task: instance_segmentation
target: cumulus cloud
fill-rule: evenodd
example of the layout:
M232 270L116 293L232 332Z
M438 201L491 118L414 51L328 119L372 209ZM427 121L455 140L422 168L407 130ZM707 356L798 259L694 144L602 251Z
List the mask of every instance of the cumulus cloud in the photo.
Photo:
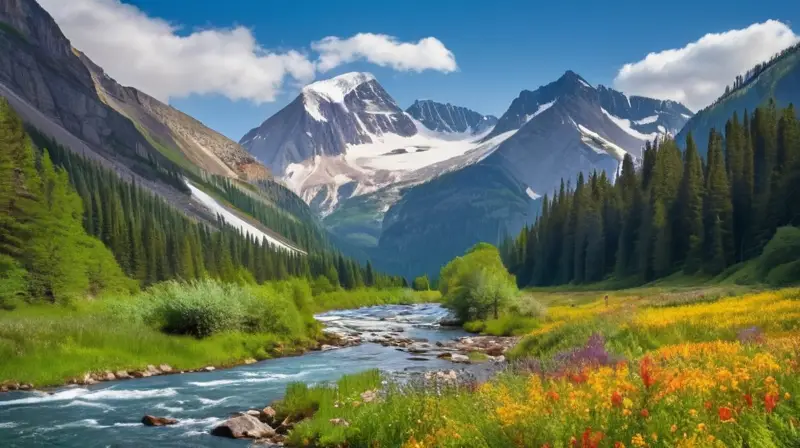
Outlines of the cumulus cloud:
M311 44L321 55L316 62L303 50L273 51L261 47L250 30L242 26L226 29L205 29L182 34L179 27L158 18L150 17L134 6L115 0L39 0L40 4L51 14L74 47L82 51L120 83L135 87L163 101L193 94L220 94L233 100L245 99L257 103L274 101L285 83L304 84L313 80L318 70L326 71L345 63L361 59L399 70L420 71L429 68L446 72L455 70L455 60L452 53L437 39L430 37L415 43L402 43L391 37L371 34L358 34L346 40L332 36Z
M54 18L73 45L85 53L122 84L134 86L161 100L193 94L218 93L235 100L246 99L259 103L274 100L287 76L303 83L312 80L315 73L314 64L302 53L294 51L280 53L270 52L260 47L249 29L242 27L227 29L199 30L187 35L177 35L178 28L160 19L149 17L135 7L113 0L38 0Z
M756 64L768 59L774 54L800 40L786 24L773 20L751 25L747 28L706 35L682 48L673 49L648 54L643 60L623 65L614 80L615 87L630 94L680 101L693 110L701 109L712 102L723 93L726 85L732 84L736 75L742 74Z
M365 33L360 33L346 39L330 36L312 44L312 49L320 54L317 64L320 71L324 72L335 68L341 65L362 59L374 64L385 67L390 67L395 70L420 72L426 70L434 70L447 73L457 70L457 64L453 53L445 47L444 43L433 37L426 37L415 43L398 41L395 37L381 34Z

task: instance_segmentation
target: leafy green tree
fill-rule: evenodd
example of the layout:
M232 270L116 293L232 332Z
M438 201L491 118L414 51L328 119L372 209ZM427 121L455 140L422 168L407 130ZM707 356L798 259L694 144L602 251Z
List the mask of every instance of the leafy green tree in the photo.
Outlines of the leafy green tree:
M430 290L430 283L427 274L415 278L412 284L413 289L417 291L425 291Z

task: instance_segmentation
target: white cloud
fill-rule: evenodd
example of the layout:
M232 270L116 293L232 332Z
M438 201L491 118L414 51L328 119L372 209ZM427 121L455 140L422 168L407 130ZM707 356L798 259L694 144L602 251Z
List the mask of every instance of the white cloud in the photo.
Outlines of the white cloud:
M341 65L362 59L374 64L400 71L410 71L419 72L430 69L447 73L457 70L456 60L452 52L446 48L442 42L432 36L421 39L417 43L400 42L394 37L382 34L360 33L346 39L330 36L316 42L312 43L312 48L320 54L317 64L320 71L325 72Z
M38 0L53 17L74 46L84 52L120 83L133 86L161 100L193 94L218 93L235 100L248 99L258 103L274 100L287 76L302 82L308 82L314 78L315 71L313 63L302 53L295 51L280 53L269 52L260 47L250 31L243 27L228 29L200 30L184 36L178 35L176 27L160 19L149 17L135 7L121 3L117 0Z
M756 64L768 59L774 54L800 40L786 24L773 20L757 23L745 28L714 34L708 34L682 48L666 50L658 53L651 53L641 61L625 64L619 71L614 81L615 87L630 94L680 101L692 109L697 110L707 106L723 93L726 85L732 84L736 75L742 74Z
M221 94L233 100L245 99L258 103L274 101L285 83L304 84L313 80L318 69L325 70L360 58L399 70L419 71L429 68L447 72L456 69L453 55L440 41L430 36L415 44L398 42L392 37L369 34L358 34L348 39L329 37L311 45L321 53L320 61L314 63L305 52L294 50L275 52L261 47L250 30L244 27L197 30L190 33L179 33L180 28L159 18L150 17L136 7L117 0L37 0L51 14L74 47L82 51L120 83L135 87L163 101L193 94Z

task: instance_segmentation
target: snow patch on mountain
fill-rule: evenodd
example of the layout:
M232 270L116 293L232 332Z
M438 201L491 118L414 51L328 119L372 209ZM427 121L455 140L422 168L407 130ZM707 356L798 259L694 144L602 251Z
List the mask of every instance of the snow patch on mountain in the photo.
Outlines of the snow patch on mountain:
M606 111L603 107L601 111L621 129L630 135L640 140L646 141L650 141L656 138L659 135L656 133L648 134L644 134L631 127L631 121L627 119L623 119L615 116Z
M550 102L539 105L537 109L533 114L527 115L526 116L525 122L529 122L529 121L542 113L547 110L551 107L556 103L557 99L555 99L551 101Z
M619 161L623 161L626 151L614 143L604 138L597 133L587 128L582 125L578 124L577 127L581 134L581 141L588 147L600 155L610 155Z
M526 193L531 199L535 200L541 198L541 195L537 193L532 189L529 187L527 187L526 192Z
M322 122L328 122L321 112L320 105L321 101L325 101L338 104L346 111L345 97L362 84L375 80L375 77L369 73L350 72L330 79L318 81L308 85L302 89L303 100L306 111L316 120Z
M194 186L191 182L186 181L187 186L191 189L191 197L217 215L221 216L225 222L234 227L239 229L242 233L261 238L267 241L272 245L284 250L295 253L306 253L296 249L265 233L236 215L220 204L212 197L203 191Z
M633 123L639 125L651 124L657 121L659 117L659 115L654 115L652 116L646 117L642 119L638 120L634 120Z

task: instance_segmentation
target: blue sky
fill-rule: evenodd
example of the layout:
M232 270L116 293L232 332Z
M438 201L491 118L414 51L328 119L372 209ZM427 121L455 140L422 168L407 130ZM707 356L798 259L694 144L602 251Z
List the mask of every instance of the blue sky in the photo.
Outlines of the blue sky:
M670 85L705 84L710 80L697 78L711 74L688 74L684 64L726 56L725 44L708 43L710 56L695 55L654 76L651 69L643 65L632 79L614 81L623 65L644 60L648 53L683 48L708 33L721 33L774 19L789 27L800 22L800 2L785 0L762 0L747 7L732 7L732 1L672 1L666 6L643 6L642 2L554 1L547 2L515 1L474 2L466 1L291 1L243 0L211 1L185 0L125 0L129 13L156 20L161 19L176 27L176 36L188 36L200 30L229 29L236 26L248 27L262 49L280 53L294 50L313 60L316 56L310 44L327 36L349 37L361 32L391 35L401 42L416 42L425 37L435 37L454 55L458 70L448 73L433 69L420 72L398 70L359 60L316 75L316 80L351 71L371 71L404 109L418 97L466 106L483 113L501 115L522 89L534 89L555 79L568 69L574 70L590 82L620 87L632 93L686 97L686 103L703 104L717 92L688 92ZM298 80L287 78L272 101L258 104L252 99L231 100L226 92L181 93L174 95L167 88L170 103L238 142L244 133L290 102L298 92ZM124 67L138 64L124 48L94 48L88 37L81 37L89 22L76 19L77 13L58 9L60 0L42 0L42 5L52 14L76 47L83 50L117 79L124 78ZM735 66L720 68L708 90L720 89L719 79L732 79L736 73L728 73L774 52L768 34L739 42L750 53ZM117 0L71 0L71 6L83 2L97 10L97 3L116 4ZM157 80L132 78L128 82L142 88Z

